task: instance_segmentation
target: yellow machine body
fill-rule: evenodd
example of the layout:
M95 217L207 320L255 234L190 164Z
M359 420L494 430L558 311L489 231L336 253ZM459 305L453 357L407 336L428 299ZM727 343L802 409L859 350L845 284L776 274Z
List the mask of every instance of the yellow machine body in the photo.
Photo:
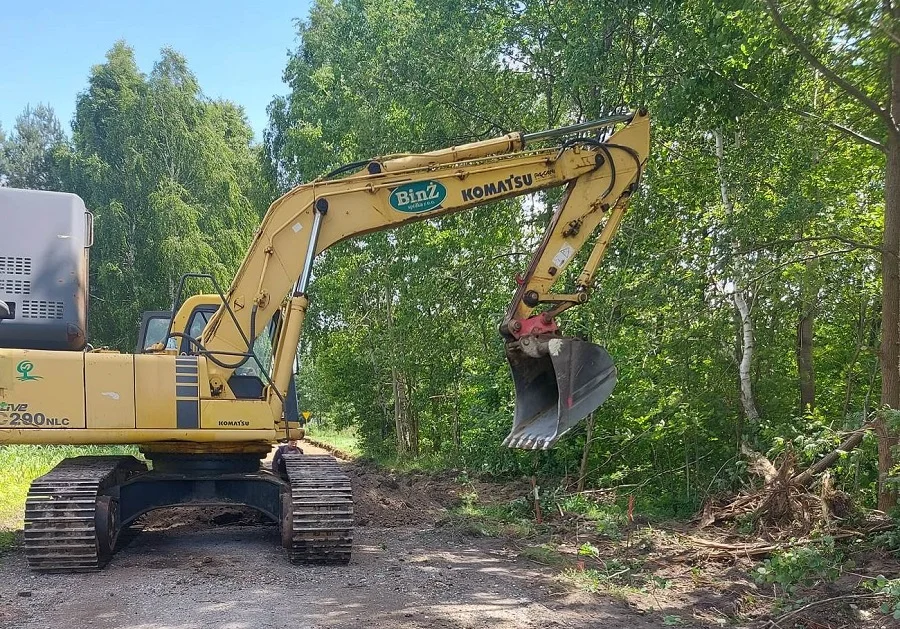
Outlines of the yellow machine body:
M168 354L123 354L107 352L66 352L31 350L0 350L0 443L108 444L171 441L222 442L272 441L284 435L280 401L211 399L205 357ZM291 437L303 436L294 427Z
M274 440L302 437L295 392L296 353L308 304L307 291L316 255L346 238L475 208L482 204L564 185L565 191L499 325L516 392L513 428L503 444L524 449L548 449L609 397L616 383L616 368L604 347L560 333L555 317L588 300L594 277L638 184L649 152L650 122L646 110L528 136L518 133L423 154L378 157L344 178L324 178L294 188L270 206L230 287L223 292L209 275L216 293L189 297L179 306L184 279L179 286L172 311L145 312L135 355L85 348L83 326L60 319L66 303L39 302L36 309L17 293L0 292L0 444L139 444L148 463L130 455L83 456L66 459L31 485L25 506L25 552L29 567L44 572L98 571L112 557L120 531L149 511L170 506L206 504L247 505L280 525L282 545L293 563L345 564L351 559L353 518L352 481L332 458L278 450L270 473L259 465ZM4 286L58 288L50 275L30 273L45 261L48 243L71 239L85 212L72 195L37 197L31 190L0 196L0 210L14 219L21 236L5 239L1 259ZM31 209L65 203L73 220L32 230ZM560 287L569 265L582 265L572 287ZM566 137L565 141L548 148L525 149L526 143ZM85 262L88 238L83 238L71 256ZM605 139L577 135L600 129L610 130ZM87 306L83 274L77 293ZM61 263L57 271L67 277L69 264ZM586 245L591 253L577 256Z

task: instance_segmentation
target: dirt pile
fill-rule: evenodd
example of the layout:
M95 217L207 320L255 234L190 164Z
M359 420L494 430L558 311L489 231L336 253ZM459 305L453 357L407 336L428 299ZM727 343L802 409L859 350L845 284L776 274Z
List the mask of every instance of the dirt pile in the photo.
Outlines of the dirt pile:
M502 484L488 481L470 480L455 469L439 473L399 472L384 469L370 463L356 461L346 465L353 484L355 519L358 526L395 527L432 523L439 519L446 510L462 505L464 495L476 493L480 504L507 502L528 494L530 490L526 482L510 482Z
M249 507L235 506L211 506L207 507L184 507L159 509L141 516L136 522L136 529L147 531L163 531L175 529L186 531L198 531L223 526L257 526L269 524L275 525L262 514Z

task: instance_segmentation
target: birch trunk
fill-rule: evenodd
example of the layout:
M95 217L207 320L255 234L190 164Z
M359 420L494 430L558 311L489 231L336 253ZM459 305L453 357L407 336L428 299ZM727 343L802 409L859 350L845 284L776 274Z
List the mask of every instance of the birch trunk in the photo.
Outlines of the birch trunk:
M742 292L736 291L733 296L733 301L740 317L742 346L739 367L740 397L743 410L748 421L752 423L758 422L759 416L755 403L753 392L751 375L752 361L755 341L749 307Z
M797 336L797 350L796 355L800 393L799 410L801 415L815 409L815 377L813 351L814 345L814 329L818 288L815 280L816 260L807 260L806 269L802 291Z
M406 388L402 378L402 375L396 367L392 364L392 377L394 400L394 411L395 427L397 439L397 447L398 455L404 456L411 452L411 446L407 413L406 392Z
M739 316L741 347L741 352L739 364L739 374L740 396L743 411L747 420L752 423L758 422L759 417L754 398L751 375L753 353L755 345L755 341L750 309L747 300L746 291L740 288L738 277L732 277L725 283L733 285L733 291L732 300ZM734 205L729 195L724 165L724 139L720 130L714 131L717 163L717 172L719 180L721 201L728 217L732 218L734 214ZM739 248L737 237L732 240L732 250L736 253Z
M390 356L392 389L394 402L394 420L397 452L400 457L406 456L410 450L410 443L408 427L406 396L406 390L401 371L397 367L398 358L396 352L397 343L394 334L392 303L393 295L392 288L389 281L385 289L386 309L386 320L388 335L388 340L391 346Z

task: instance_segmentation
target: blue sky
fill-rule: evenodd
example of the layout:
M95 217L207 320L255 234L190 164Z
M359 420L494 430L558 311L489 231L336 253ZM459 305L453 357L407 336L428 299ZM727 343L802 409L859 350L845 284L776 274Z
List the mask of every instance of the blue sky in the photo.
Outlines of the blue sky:
M266 108L274 95L288 91L281 79L289 51L297 45L293 18L306 19L310 0L241 2L237 0L82 0L0 0L0 123L7 132L27 104L50 104L69 133L77 93L85 89L91 66L103 62L105 53L119 39L124 39L134 49L139 68L146 73L152 69L162 47L170 46L184 54L204 93L211 98L224 98L243 106L258 139L267 123Z

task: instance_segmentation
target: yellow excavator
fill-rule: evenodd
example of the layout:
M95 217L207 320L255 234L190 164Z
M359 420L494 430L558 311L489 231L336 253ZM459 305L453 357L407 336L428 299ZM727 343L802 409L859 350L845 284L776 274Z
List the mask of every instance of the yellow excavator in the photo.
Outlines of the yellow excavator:
M135 354L91 348L87 340L87 276L93 219L75 194L0 189L0 444L138 444L146 462L131 456L86 456L67 459L32 483L25 506L25 550L29 565L37 571L95 571L109 562L121 530L150 510L177 505L234 504L250 506L281 525L283 543L292 562L347 563L351 557L353 504L349 480L331 456L288 455L286 480L260 468L274 441L303 438L294 387L295 365L315 256L348 238L558 186L567 186L499 327L514 380L516 398L512 430L503 444L524 449L547 449L608 398L616 382L616 368L604 348L560 333L555 317L588 299L594 275L637 187L649 152L650 122L645 109L588 123L531 134L516 133L427 153L393 155L353 164L288 192L270 206L230 287L224 292L209 275L214 293L183 298L184 278L177 290L173 311L145 313ZM573 286L554 292L569 265L588 242L592 245Z

